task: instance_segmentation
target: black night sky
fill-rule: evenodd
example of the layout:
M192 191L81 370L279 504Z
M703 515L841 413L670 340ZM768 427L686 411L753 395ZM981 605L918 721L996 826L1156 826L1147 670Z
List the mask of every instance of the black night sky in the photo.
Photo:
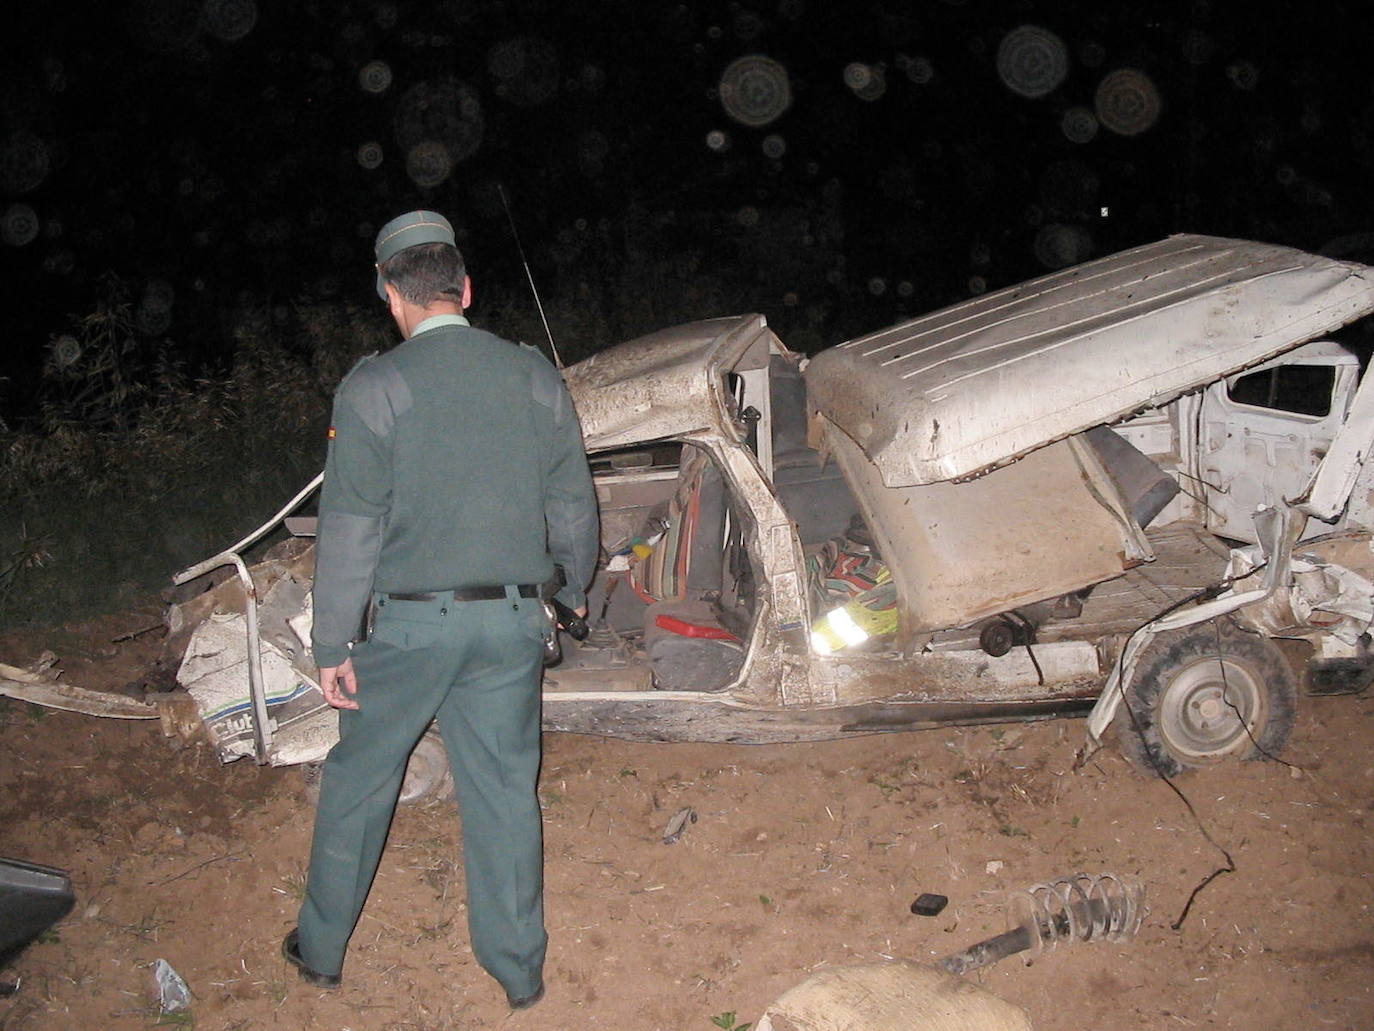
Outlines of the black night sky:
M382 221L415 205L439 208L455 221L481 299L528 290L496 186L504 187L544 301L565 319L554 332L577 337L576 307L594 307L613 330L636 336L659 311L687 318L758 309L793 349L810 351L980 292L1182 230L1246 237L1374 260L1374 84L1370 4L1137 3L929 0L840 3L800 0L689 4L520 0L115 0L101 5L28 4L8 10L0 104L0 264L9 297L0 418L21 422L55 340L116 279L136 310L139 340L208 371L234 347L236 313L250 297L282 317L301 297L373 308L370 241ZM573 358L619 339L571 339ZM648 284L678 304L639 304Z

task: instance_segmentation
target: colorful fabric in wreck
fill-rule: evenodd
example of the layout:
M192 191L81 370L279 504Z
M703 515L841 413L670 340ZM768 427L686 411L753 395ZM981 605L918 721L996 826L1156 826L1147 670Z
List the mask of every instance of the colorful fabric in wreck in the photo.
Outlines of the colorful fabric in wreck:
M836 536L825 542L817 553L807 559L808 580L819 608L825 608L847 600L872 589L890 578L886 565L873 551L871 547L846 536Z
M666 527L648 556L636 555L630 567L630 586L646 602L684 597L692 542L699 519L700 497L703 481L710 459L705 450L684 446L676 490L669 502L665 519Z

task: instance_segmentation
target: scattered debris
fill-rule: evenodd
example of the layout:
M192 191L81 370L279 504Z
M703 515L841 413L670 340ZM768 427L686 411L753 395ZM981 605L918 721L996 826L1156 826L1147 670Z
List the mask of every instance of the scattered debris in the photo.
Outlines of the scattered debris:
M948 1031L955 1028L977 1028L981 1031L1031 1031L1027 1013L959 975L1029 949L1037 951L1064 941L1124 940L1137 934L1144 917L1143 890L1139 883L1108 873L1089 875L1080 873L1016 893L1009 899L1008 922L1013 929L929 966L903 959L823 970L785 993L769 1006L757 1025L757 1031L846 1031L857 1027L870 1031ZM912 912L933 915L946 905L946 897L925 892L912 905Z
M111 639L111 643L121 643L127 641L134 640L146 634L156 631L166 631L166 625L164 621L160 619L156 622L135 630L124 633Z
M949 899L944 895L933 893L922 893L911 905L910 909L913 914L930 917L936 916L945 909Z
M24 669L0 664L0 695L47 707L101 717L139 719L157 719L160 710L154 705L110 692L92 691L58 679L60 671L55 670L56 657L46 651L37 662Z
M191 993L187 984L165 959L159 958L154 965L154 978L158 996L158 1003L162 1014L178 1012L189 1008L191 1004Z
M991 860L986 863L985 870L986 874L994 875L1000 872L1004 867L1004 862L999 860Z
M684 807L678 811L666 825L663 836L663 844L670 845L676 843L683 835L689 824L697 822L698 816L695 810L690 807Z

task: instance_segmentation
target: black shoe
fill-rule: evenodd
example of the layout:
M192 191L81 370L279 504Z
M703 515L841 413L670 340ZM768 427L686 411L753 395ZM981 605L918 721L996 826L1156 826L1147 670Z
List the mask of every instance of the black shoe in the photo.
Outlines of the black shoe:
M326 989L335 989L341 985L341 974L323 974L309 967L302 958L299 948L299 928L293 928L285 937L282 944L282 953L287 962L296 967L302 980L315 987Z
M542 981L534 992L526 996L518 998L507 992L508 1004L512 1010L522 1010L535 1006L544 996L546 990Z

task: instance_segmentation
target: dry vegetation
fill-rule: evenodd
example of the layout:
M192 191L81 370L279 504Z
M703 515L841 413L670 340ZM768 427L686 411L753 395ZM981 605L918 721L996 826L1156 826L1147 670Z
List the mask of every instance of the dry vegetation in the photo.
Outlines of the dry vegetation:
M6 621L44 624L128 604L141 592L166 584L171 573L221 546L276 506L316 470L323 456L323 432L332 388L357 356L381 345L381 323L337 305L303 304L287 310L286 327L274 326L275 311L245 299L231 315L234 347L230 361L189 374L173 342L140 336L138 316L118 279L106 279L100 304L50 343L33 417L0 436L0 614Z
M244 292L203 331L216 337L221 360L202 359L194 371L168 330L169 312L149 309L150 290L136 303L126 282L110 274L101 281L98 304L48 341L40 385L22 421L0 422L0 620L48 626L76 617L122 608L168 583L170 576L253 528L317 472L324 458L324 430L333 389L359 356L394 345L396 332L380 306L360 308L335 299L308 297L286 304ZM562 359L569 364L609 344L671 324L734 311L718 278L708 275L700 255L686 254L668 260L632 262L595 283L577 282L545 301ZM480 292L474 319L486 328L547 350L545 331L529 295L495 285Z

